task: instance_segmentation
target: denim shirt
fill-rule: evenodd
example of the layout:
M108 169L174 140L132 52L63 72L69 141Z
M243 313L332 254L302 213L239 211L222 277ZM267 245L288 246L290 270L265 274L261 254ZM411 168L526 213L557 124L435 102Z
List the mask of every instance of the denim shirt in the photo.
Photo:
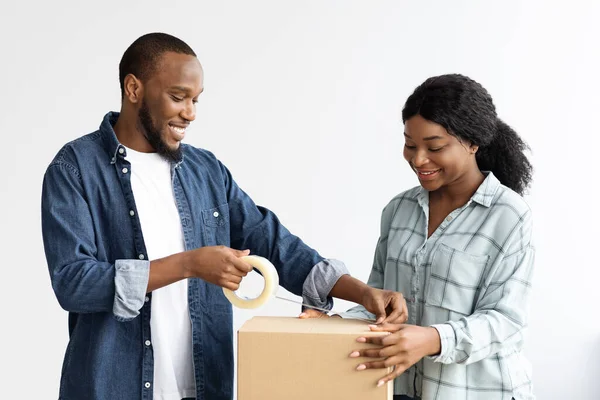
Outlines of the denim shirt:
M146 294L150 266L130 182L131 165L125 158L127 149L119 143L113 129L119 114L112 112L105 116L99 130L67 144L59 151L45 173L42 194L42 227L45 251L53 289L60 304L69 314L69 340L63 364L59 398L67 400L153 399L153 354L150 326L152 293ZM251 253L269 259L278 270L281 285L310 304L332 308L332 299L327 295L340 276L348 272L340 261L325 259L286 229L272 212L255 204L235 182L226 167L210 152L182 144L183 160L172 165L172 185L184 235L185 249L190 250L204 246L223 245L238 249L250 249ZM197 400L232 400L234 368L233 355L232 308L219 286L191 277L188 281L188 299L192 328L193 358Z

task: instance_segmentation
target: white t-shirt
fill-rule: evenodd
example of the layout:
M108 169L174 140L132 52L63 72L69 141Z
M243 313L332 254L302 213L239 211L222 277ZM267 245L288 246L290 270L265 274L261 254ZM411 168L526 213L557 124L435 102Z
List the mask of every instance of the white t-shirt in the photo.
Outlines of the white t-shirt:
M151 318L151 342L154 358L154 377L153 396L155 400L180 400L186 397L195 398L195 386L191 331L191 323L188 306L188 280L182 280L152 291ZM170 163L155 153L141 153L127 148L127 159L131 164L131 184L149 260L159 259L185 250L182 228L173 192Z

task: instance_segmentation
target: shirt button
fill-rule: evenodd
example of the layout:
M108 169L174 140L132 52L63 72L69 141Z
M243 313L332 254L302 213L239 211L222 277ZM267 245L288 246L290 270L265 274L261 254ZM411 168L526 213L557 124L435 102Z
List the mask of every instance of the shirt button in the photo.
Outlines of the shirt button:
M135 214L134 210L130 210L129 212L130 216L134 216Z
M119 153L119 154L123 154L125 151L122 147L118 149Z
M128 171L128 169L127 168L123 168L122 171L122 173L126 174Z
M139 254L139 259L142 260L145 258L143 254Z
M151 341L150 340L146 340L145 343L146 346L150 346L151 345Z
M144 388L150 388L151 384L150 382L146 382L144 386L146 387Z
M145 302L148 302L150 299L147 295L145 298Z
M214 217L218 217L219 216L219 212L215 211L213 214Z
M446 219L446 221L450 222L453 218L452 216L448 216Z

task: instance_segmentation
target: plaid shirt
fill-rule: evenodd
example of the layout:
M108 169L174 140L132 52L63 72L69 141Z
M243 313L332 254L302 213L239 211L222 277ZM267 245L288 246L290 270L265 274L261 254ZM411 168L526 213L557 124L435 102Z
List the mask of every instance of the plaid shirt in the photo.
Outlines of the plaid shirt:
M436 327L441 337L441 353L437 356L424 358L395 380L395 394L404 394L426 400L480 400L504 399L533 400L530 366L523 353L524 335L527 327L534 256L531 211L521 196L501 184L491 172L467 204L449 214L428 239L429 193L419 186L396 196L385 208L382 215L381 232L369 281L370 286L402 292L405 297L409 311L408 324ZM373 317L361 305L349 310L343 317Z

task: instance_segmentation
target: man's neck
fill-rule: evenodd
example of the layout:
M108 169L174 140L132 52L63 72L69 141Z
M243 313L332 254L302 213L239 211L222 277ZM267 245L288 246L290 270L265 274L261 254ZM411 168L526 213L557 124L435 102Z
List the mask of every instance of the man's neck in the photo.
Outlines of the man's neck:
M139 125L138 119L130 117L126 111L122 109L117 121L113 127L118 140L120 143L129 148L139 152L148 153L154 152L155 151L144 136Z

